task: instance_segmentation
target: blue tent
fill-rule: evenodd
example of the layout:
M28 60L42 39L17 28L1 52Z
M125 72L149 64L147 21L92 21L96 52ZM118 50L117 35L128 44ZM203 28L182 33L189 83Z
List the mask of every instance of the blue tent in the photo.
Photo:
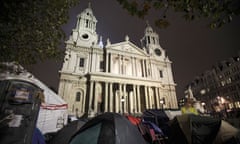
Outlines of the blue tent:
M32 144L46 144L45 141L44 137L41 132L38 128L35 128L32 139Z

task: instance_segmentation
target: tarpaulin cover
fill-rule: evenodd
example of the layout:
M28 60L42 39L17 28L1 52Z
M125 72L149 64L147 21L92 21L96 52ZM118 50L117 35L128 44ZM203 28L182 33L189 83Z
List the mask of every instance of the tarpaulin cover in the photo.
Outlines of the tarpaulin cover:
M127 115L126 117L132 124L137 125L141 122L141 119L130 115Z
M22 67L22 66L14 62L2 62L1 61L0 66L7 68L0 73L0 80L20 80L24 81L29 82L37 86L43 90L44 97L44 101L41 105L37 122L37 126L39 129L43 134L57 131L65 125L67 124L67 104L63 99L47 86Z
M103 114L98 116L87 122L72 139L69 144L144 144L146 143L144 139L141 135L137 128L127 120L124 116L114 113L105 113Z
M46 144L45 141L44 137L38 128L35 128L32 139L32 144Z
M210 117L204 117L195 115L185 114L187 115L176 116L173 120L170 125L171 129L171 133L170 140L173 142L171 143L191 144L212 144L215 139L219 129L221 122L221 120L219 119L214 118Z
M74 134L87 122L80 120L76 120L74 121L69 123L61 129L55 134L53 138L52 137L48 143L49 144L68 144L69 141Z

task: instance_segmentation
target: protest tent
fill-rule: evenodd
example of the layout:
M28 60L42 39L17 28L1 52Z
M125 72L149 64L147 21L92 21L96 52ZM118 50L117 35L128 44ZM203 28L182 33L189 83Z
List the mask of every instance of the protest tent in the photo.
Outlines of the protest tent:
M37 123L37 127L41 132L43 134L54 132L58 131L60 129L65 125L67 124L67 103L59 96L52 90L42 82L36 78L30 73L26 70L20 65L14 62L2 62L1 64L0 62L0 67L2 68L0 72L0 80L20 80L32 83L43 90L44 100L45 101L41 104L38 116Z
M37 124L37 126L41 131L44 134L58 131L59 129L63 128L63 126L67 124L67 120L68 116L67 111L67 103L59 96L53 91L40 81L37 79L33 79L32 81L44 90L45 102L44 104L43 102L40 108Z
M216 118L199 116L190 114L187 114L183 115L177 116L171 121L170 126L171 134L169 139L172 143L191 144L210 144L214 141L219 130L221 124L221 120Z
M141 118L135 117L131 115L127 115L126 117L132 124L137 125L141 122Z
M56 133L54 135L48 142L48 144L68 144L69 141L74 134L87 122L80 120L76 120L74 121L73 121L69 123L61 129Z
M213 143L214 144L219 144L228 143L226 142L233 140L231 141L236 141L233 143L240 143L239 139L240 134L239 131L240 133L239 129L238 129L234 127L230 124L224 120L222 120L221 123L219 130L215 139Z
M149 110L145 110L143 113L142 117L143 121L148 121L152 122L162 129L165 134L168 135L169 131L169 127L168 122L169 122L169 118L165 112L164 110L154 109L147 109Z
M45 142L45 138L44 137L38 128L35 128L32 139L32 144L47 144Z
M155 124L153 122L147 121L142 121L142 122L139 126L140 130L146 140L151 143L167 143L168 139L167 135L163 132L161 128L160 128ZM146 134L142 133L142 128L143 129L144 129L145 133Z
M128 120L123 116L119 114L115 113L111 113L107 112L96 117L87 122L77 133L72 139L71 138L70 144L144 144L146 143L144 139L141 135L137 128Z

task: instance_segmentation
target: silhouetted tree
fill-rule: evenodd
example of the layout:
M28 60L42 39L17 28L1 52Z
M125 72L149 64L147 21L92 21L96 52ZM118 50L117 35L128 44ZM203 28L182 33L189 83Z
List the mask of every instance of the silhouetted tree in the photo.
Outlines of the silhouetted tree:
M21 64L33 64L38 61L42 61L48 59L56 59L60 57L63 52L59 47L60 44L65 35L63 30L61 28L62 25L67 22L68 18L68 10L73 6L77 4L78 0L13 0L1 0L0 3L0 61L15 61Z
M210 23L210 27L213 28L218 28L222 26L227 23L231 22L234 16L238 16L240 12L240 1L238 0L117 0L122 6L129 11L131 15L136 15L141 18L143 18L148 14L149 10L153 8L159 12L158 18L156 18L155 23L159 28L166 28L170 24L167 18L167 14L170 9L176 12L181 12L183 17L187 20L192 21L190 20L194 20L198 18L207 18L211 21Z

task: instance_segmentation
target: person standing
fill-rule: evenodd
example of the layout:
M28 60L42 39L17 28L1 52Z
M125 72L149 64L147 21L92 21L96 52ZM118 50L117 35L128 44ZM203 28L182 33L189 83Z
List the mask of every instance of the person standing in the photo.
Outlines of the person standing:
M193 114L198 115L198 111L197 110L193 105L194 101L192 100L194 99L188 98L187 97L185 105L182 107L181 106L181 110L182 114Z

